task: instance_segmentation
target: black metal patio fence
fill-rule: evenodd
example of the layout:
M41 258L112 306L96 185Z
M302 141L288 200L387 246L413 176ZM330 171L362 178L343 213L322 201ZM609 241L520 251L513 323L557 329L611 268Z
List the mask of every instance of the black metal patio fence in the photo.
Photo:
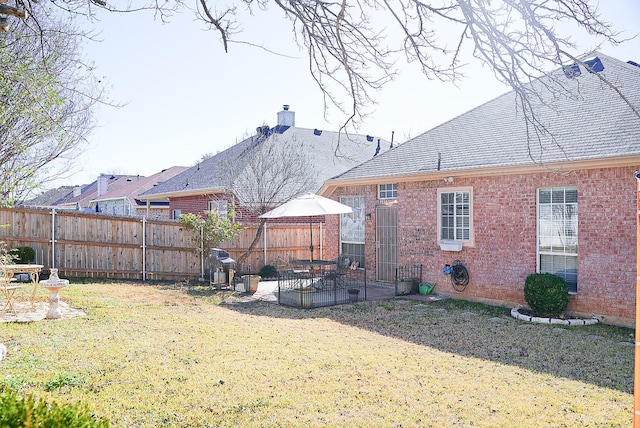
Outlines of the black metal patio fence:
M366 300L367 293L366 270L358 268L359 269L340 269L322 270L292 271L281 273L278 278L278 302L282 305L304 308L311 308L358 302Z
M395 287L397 296L398 295L417 294L419 284L422 280L422 264L416 264L414 265L400 266L396 268Z

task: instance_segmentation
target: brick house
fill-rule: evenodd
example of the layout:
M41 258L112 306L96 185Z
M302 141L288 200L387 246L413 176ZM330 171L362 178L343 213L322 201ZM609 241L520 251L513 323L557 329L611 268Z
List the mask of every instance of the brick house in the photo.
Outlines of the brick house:
M285 200L303 193L318 191L325 180L341 173L389 149L392 143L377 137L305 128L295 126L295 114L286 104L277 115L277 124L272 127L266 125L258 127L255 134L203 161L170 179L139 195L138 198L148 200L169 199L171 218L176 219L182 214L216 210L225 214L232 204L238 220L245 226L260 223L255 209L249 209L250 205L255 204L247 193L238 189L248 189L253 192L268 181L252 168L251 163L263 154L272 157L267 160L277 165L280 157L300 157L303 161L301 169L309 179L306 187L294 193L285 188L282 194ZM309 224L309 218L270 219L269 224ZM234 245L227 247L236 257L242 250ZM263 212L283 202L276 198ZM323 224L325 219L319 216L312 219L314 224ZM266 189L264 193L269 193L272 189ZM275 178L274 183L282 178Z
M422 280L437 283L437 291L465 299L506 306L525 305L523 291L526 275L536 272L552 272L565 278L571 291L568 312L580 316L598 315L607 323L632 326L635 318L636 246L636 181L634 171L640 170L640 67L632 62L626 63L599 53L592 53L577 64L532 82L532 88L542 95L531 104L541 127L535 129L525 119L513 92L500 96L326 182L319 193L359 208L355 214L336 219L327 218L327 242L340 243L326 249L333 253L360 253L360 264L370 272L366 277L392 283L397 266L422 264ZM443 268L459 260L470 273L467 287L457 292ZM602 79L614 83L622 97Z
M277 115L277 125L273 127L261 126L256 129L256 134L209 158L202 161L172 178L139 195L139 199L152 200L169 198L172 219L176 219L181 213L196 213L214 209L227 210L226 205L230 203L234 204L238 219L244 223L254 223L258 220L243 207L243 198L234 191L237 184L237 177L248 174L246 164L251 153L263 148L276 145L301 151L309 161L304 165L309 168L308 174L314 178L305 192L318 190L326 179L337 175L388 149L391 143L380 138L355 134L341 134L336 132L295 127L295 114L286 104Z

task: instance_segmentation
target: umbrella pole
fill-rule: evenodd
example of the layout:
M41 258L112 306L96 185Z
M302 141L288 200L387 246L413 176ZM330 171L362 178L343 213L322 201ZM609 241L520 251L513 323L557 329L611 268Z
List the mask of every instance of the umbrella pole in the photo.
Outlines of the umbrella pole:
M313 262L313 251L314 249L313 244L313 240L312 221L312 217L308 217L310 218L310 234L311 238L310 251L310 262Z

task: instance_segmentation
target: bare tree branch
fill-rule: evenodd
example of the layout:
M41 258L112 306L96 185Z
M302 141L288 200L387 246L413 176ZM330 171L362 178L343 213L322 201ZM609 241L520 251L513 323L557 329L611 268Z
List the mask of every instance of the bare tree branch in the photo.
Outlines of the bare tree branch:
M519 98L517 105L528 115L535 114L529 101L540 96L530 89L534 80L573 61L580 54L570 36L559 32L560 24L569 24L586 34L615 45L622 41L610 23L601 18L595 0L359 0L355 1L299 0L233 0L223 3L212 0L181 0L162 2L151 0L134 7L130 4L121 8L112 6L108 0L57 0L50 3L67 12L94 18L96 8L117 12L132 12L145 9L154 10L163 22L178 12L195 13L196 18L220 35L223 49L228 52L232 42L256 45L268 51L274 50L255 42L239 39L242 10L259 13L274 4L282 11L292 27L296 43L308 58L309 72L322 93L326 116L330 109L336 108L345 115L341 131L358 126L377 102L377 92L397 75L397 62L406 61L419 67L426 78L455 83L464 77L463 68L470 61L478 61L492 69L497 79L513 88ZM40 4L28 2L23 7L29 11L39 8ZM531 117L531 124L540 123ZM638 116L637 107L630 106Z

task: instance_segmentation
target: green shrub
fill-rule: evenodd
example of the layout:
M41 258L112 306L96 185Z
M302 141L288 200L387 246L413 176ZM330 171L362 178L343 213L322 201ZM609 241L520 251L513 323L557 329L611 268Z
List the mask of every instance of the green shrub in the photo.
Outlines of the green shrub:
M32 247L25 246L15 248L10 251L11 254L14 258L14 262L18 264L28 264L32 263L35 259L35 251Z
M259 275L263 278L270 278L277 277L278 273L276 267L272 265L264 265L261 269L259 273Z
M71 428L108 427L110 422L94 417L85 406L78 404L68 404L60 405L36 399L32 396L23 397L13 391L7 390L0 392L0 427L14 428L23 427L64 427Z
M564 313L569 302L568 289L564 279L556 275L548 273L537 273L529 275L526 279L524 290L524 297L526 302L534 313L541 316L556 317Z

